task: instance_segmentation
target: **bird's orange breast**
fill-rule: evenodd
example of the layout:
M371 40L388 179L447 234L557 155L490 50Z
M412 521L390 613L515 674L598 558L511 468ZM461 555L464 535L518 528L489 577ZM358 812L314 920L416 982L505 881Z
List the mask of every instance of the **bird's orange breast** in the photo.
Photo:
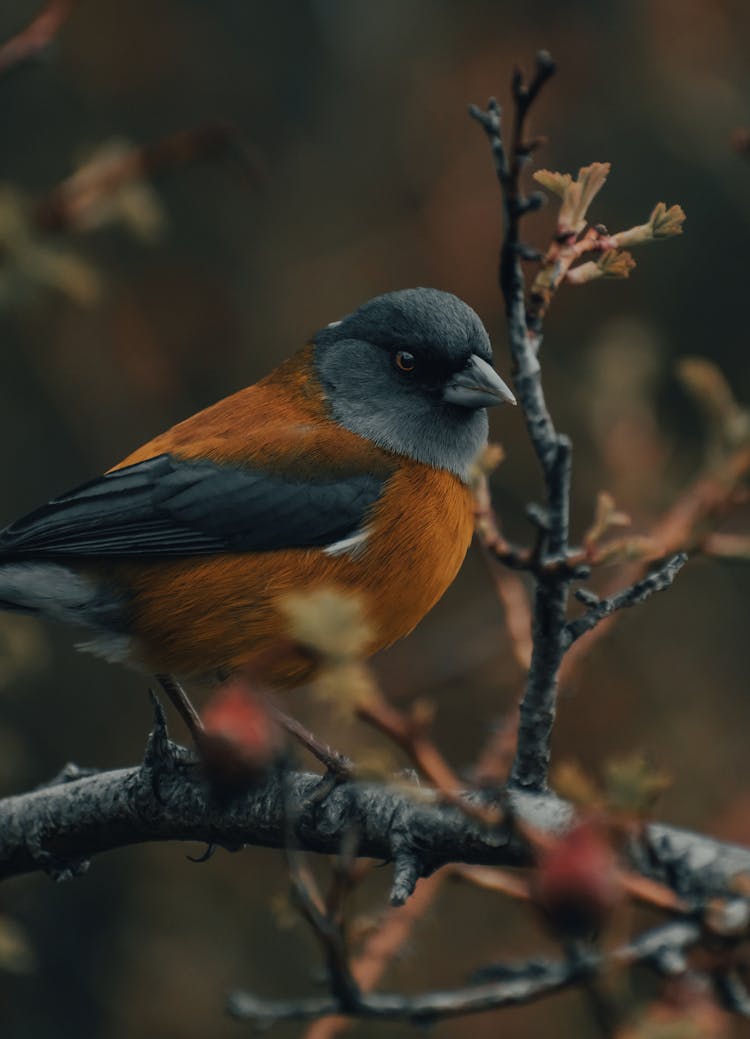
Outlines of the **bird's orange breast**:
M322 471L334 476L370 472L384 479L384 492L365 521L368 533L365 543L352 552L329 556L320 548L245 553L121 564L108 568L107 576L126 590L129 601L129 625L135 657L152 670L207 675L275 659L270 680L287 683L304 680L310 672L309 660L301 654L281 653L289 638L279 602L287 593L332 587L355 593L361 599L374 635L368 652L375 652L408 633L440 598L455 577L473 536L471 491L453 474L390 454L332 422L304 353L261 382L179 425L124 460L122 466L165 452L187 458L210 458L218 462L252 465L315 479Z

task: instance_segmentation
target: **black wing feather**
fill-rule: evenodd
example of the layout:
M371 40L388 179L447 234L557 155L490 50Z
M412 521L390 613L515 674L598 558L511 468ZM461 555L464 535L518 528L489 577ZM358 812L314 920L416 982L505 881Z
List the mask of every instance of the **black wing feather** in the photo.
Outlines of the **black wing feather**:
M300 478L285 478L254 470L162 455L107 474L45 505L0 532L0 555L4 558L113 557L168 557L323 546L347 537L363 525L367 512L382 494L383 479L367 473L314 482Z

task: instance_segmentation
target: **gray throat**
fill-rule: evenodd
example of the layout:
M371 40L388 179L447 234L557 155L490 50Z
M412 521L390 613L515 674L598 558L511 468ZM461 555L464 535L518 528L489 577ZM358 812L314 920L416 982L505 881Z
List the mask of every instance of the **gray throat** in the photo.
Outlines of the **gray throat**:
M488 417L485 409L470 410L411 393L400 393L391 387L373 387L368 379L360 376L355 366L340 363L337 349L329 349L316 359L319 376L333 417L345 428L384 449L436 468L450 471L468 484L472 463L488 441Z

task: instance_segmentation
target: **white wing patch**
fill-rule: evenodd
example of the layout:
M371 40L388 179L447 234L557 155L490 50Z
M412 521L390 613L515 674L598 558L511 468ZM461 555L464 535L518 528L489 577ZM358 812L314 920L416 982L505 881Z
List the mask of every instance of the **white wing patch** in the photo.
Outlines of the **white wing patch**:
M327 546L323 550L324 554L335 557L348 554L357 559L364 549L370 533L369 528L363 528L349 536Z

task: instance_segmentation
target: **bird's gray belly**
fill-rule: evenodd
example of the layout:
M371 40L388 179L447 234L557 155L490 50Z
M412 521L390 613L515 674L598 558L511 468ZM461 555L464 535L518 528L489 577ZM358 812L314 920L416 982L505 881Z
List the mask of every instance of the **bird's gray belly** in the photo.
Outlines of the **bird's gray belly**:
M36 614L54 621L94 629L94 639L78 647L110 660L122 661L127 658L130 648L130 639L124 628L124 602L93 578L56 563L26 561L0 564L0 609Z

